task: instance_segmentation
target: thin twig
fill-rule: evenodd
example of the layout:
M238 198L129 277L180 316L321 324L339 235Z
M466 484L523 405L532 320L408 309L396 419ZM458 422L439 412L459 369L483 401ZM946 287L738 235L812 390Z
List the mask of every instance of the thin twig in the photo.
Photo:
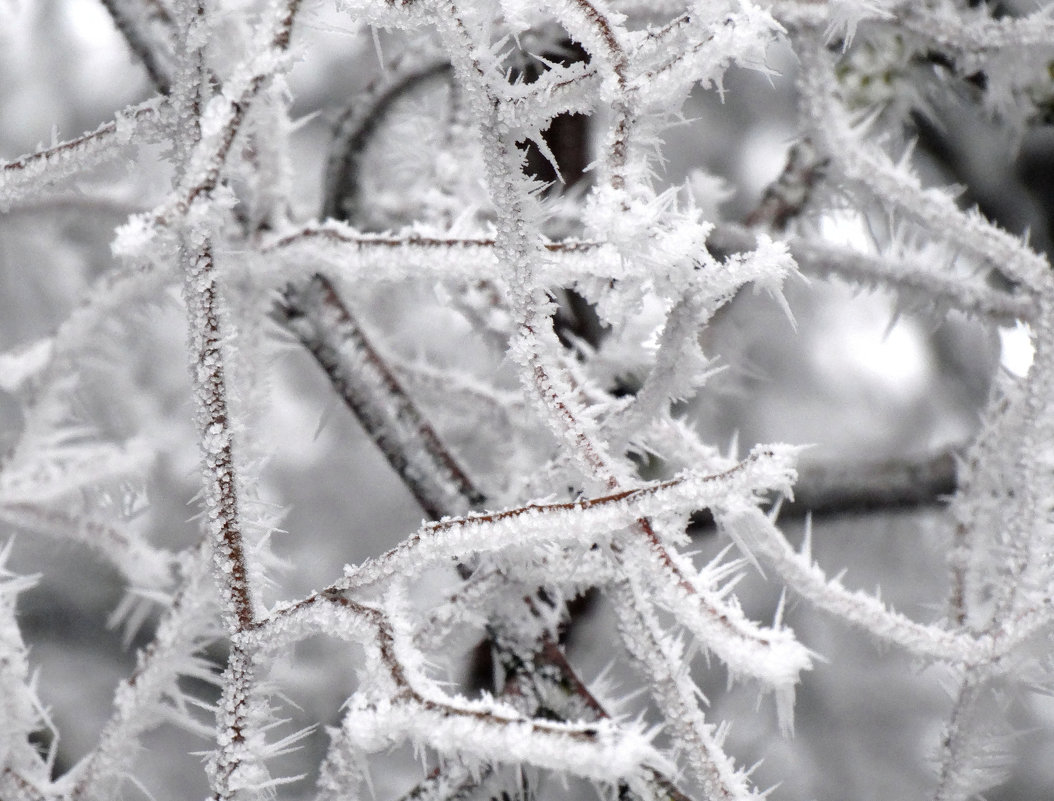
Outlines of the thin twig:
M355 220L359 211L358 199L361 157L371 139L396 102L421 85L433 79L448 76L451 65L446 61L434 63L381 84L369 90L366 97L357 99L341 115L336 125L329 158L326 166L323 217L345 220Z

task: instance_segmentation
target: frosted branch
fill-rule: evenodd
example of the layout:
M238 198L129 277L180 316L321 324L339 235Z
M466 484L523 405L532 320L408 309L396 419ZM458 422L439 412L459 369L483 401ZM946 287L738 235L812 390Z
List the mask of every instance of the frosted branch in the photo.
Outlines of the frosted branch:
M686 671L673 667L682 663L684 648L663 630L653 616L645 611L649 606L638 587L628 583L621 587L615 596L620 628L623 639L650 679L650 691L676 732L694 777L701 783L708 798L733 799L752 799L760 797L750 786L745 775L736 769L722 749L723 731L707 722L699 706L699 693Z
M436 62L415 68L400 67L396 75L372 87L348 107L337 122L326 171L326 185L323 197L323 217L344 220L356 220L359 203L361 159L365 148L394 103L417 87L431 80L444 77L450 72L450 64L445 62Z
M979 277L965 277L949 269L935 269L933 261L925 259L922 254L907 254L899 258L892 254L869 255L840 245L801 237L792 237L787 240L788 251L803 272L821 277L837 276L860 286L880 285L913 299L920 295L939 308L953 308L969 314L1004 322L1034 319L1037 312L1037 301L1034 293L1023 287L1011 292L988 285ZM750 230L731 224L725 224L715 228L708 238L708 246L715 256L744 251L755 246L756 238Z
M99 164L119 156L124 149L135 143L155 140L168 120L167 105L161 99L155 98L119 113L114 120L80 136L0 164L0 211L6 211L40 193L44 187L66 181Z
M370 560L357 567L346 568L346 579L340 588L361 587L376 583L394 575L413 575L427 565L447 558L523 545L536 541L588 545L644 518L663 513L685 513L701 508L721 505L729 497L748 497L771 488L788 486L792 475L793 449L777 450L768 447L759 449L747 459L722 473L711 475L687 474L675 479L604 496L562 503L533 505L491 513L479 513L427 523L401 545L375 560Z
M812 562L808 548L799 554L795 552L765 514L758 510L751 509L719 519L719 523L750 551L759 555L798 593L820 607L845 620L864 629L877 638L898 645L914 655L956 663L978 663L988 661L992 654L992 643L976 639L965 634L932 625L919 624L888 608L873 595L847 589L837 580L828 579L819 566Z
M1004 272L1010 277L1035 291L1050 284L1050 267L1046 259L1032 251L1023 241L988 222L977 212L967 213L960 210L948 192L933 188L924 188L906 164L895 165L878 147L863 147L859 127L854 131L847 110L839 105L829 57L822 46L808 42L798 52L802 62L800 86L804 102L803 107L811 126L813 139L838 172L854 183L863 187L894 209L900 210L931 230L942 232L958 246L984 260L986 265Z
M470 701L446 696L420 672L421 658L392 616L382 609L356 602L329 591L279 610L261 624L255 637L265 636L269 648L320 631L362 642L368 646L368 683L352 697L342 724L341 749L349 740L366 752L376 751L407 737L450 755L464 753L487 762L529 763L606 781L619 776L638 777L644 765L665 766L644 732L624 729L607 719L586 723L564 723L525 717L499 700Z

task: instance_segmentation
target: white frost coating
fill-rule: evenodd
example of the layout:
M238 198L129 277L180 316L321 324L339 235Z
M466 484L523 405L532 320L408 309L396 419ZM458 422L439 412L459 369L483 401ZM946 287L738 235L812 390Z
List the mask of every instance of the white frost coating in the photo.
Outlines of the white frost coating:
M804 272L823 276L838 275L861 286L884 285L909 297L925 296L937 308L950 307L968 314L1005 320L1031 320L1036 314L1036 299L1032 293L1020 292L1014 294L993 287L984 281L981 274L965 277L948 262L948 255L933 247L893 248L880 255L865 254L837 245L793 238L788 244L791 253Z
M274 254L273 279L277 286L294 275L310 276L321 263L335 270L336 274L349 281L399 282L414 278L462 280L504 280L493 236L465 237L449 231L420 227L393 235L363 233L345 224L330 220L321 223L293 229L270 241L263 251ZM545 284L563 283L581 276L614 279L646 277L642 268L624 262L612 247L598 242L569 240L551 244L542 240L542 254L538 266L538 281Z
M3 656L0 660L0 720L4 721L0 729L0 765L32 774L45 767L43 758L30 741L30 735L44 725L43 704L37 697L29 668L28 653L16 619L17 595L36 584L36 577L18 576L8 570L6 564L11 552L12 541L8 541L0 551L0 652Z
M45 338L17 349L0 354L0 389L12 394L22 390L42 373L51 361L53 349L53 339Z
M969 63L969 68L974 68L974 64L998 51L1009 51L1015 54L1025 51L1028 58L1035 58L1036 54L1028 50L1048 50L1054 39L1054 8L1049 5L1039 6L1033 12L1023 16L1007 16L997 19L980 15L970 20L952 13L952 7L939 5L933 8L909 3L907 13L902 13L902 24L914 33L936 44L973 57Z
M50 442L36 441L36 450L18 449L0 476L0 504L38 503L42 504L82 492L92 487L100 487L124 481L139 481L147 472L154 455L145 439L138 438L122 443L100 441L76 442L77 429L66 432L70 439L60 439Z
M894 13L888 8L900 4L901 0L886 0L882 2L874 2L874 0L831 0L826 5L828 24L825 35L828 40L835 37L844 39L846 49L851 44L859 24L870 19L890 19Z
M120 155L122 149L132 143L151 141L163 126L168 116L168 106L157 97L141 104L127 108L118 114L114 120L80 136L22 156L6 163L0 163L0 212L5 211L40 194L49 186L71 178L97 165Z
M622 728L609 719L587 724L564 724L522 718L511 708L482 701L456 700L456 706L445 698L442 702L429 699L424 703L413 700L391 701L387 698L360 697L349 702L342 726L342 734L364 751L379 751L407 738L450 756L466 756L486 762L524 763L604 782L609 782L641 776L647 767L663 767L666 763L651 744L648 732Z
M644 547L639 537L622 537L619 541L626 549L624 563L651 600L672 612L680 624L695 635L700 646L716 654L728 668L733 677L744 676L756 679L777 696L781 721L791 720L795 688L801 673L812 668L812 659L808 650L797 641L790 630L763 627L746 618L734 597L729 597L729 590L734 584L726 574L725 566L711 564L698 573L689 562L672 550Z
M159 231L152 216L148 214L136 214L130 216L127 221L116 229L114 239L111 245L111 249L115 257L132 264L151 261L150 251L156 248Z
M627 405L611 416L605 423L605 433L609 433L613 448L617 450L619 445L631 441L641 429L656 419L666 416L671 402L690 398L698 387L703 386L709 375L707 369L709 364L699 344L700 331L711 310L705 308L696 300L686 295L671 309L660 337L654 363L641 388Z
M627 580L617 587L613 597L621 635L632 655L640 664L649 680L649 691L664 714L694 777L701 785L709 798L724 798L742 801L759 799L765 797L751 787L746 775L735 768L733 761L723 752L723 731L707 723L700 707L700 692L692 681L688 670L684 669L684 649L680 643L672 639L658 623L639 587Z
M641 104L661 108L670 104L670 100L681 103L696 82L704 87L721 86L723 76L733 64L765 72L767 50L778 38L783 29L766 10L754 4L742 3L731 14L718 4L712 9L701 3L692 10L687 21L670 29L665 37L645 41L631 61L631 86L641 93Z
M803 48L801 88L804 104L816 143L847 179L865 188L893 208L902 210L931 230L941 233L958 247L965 248L1015 280L1036 291L1051 284L1050 267L1046 259L1031 249L1021 240L984 219L977 211L965 212L959 209L950 192L935 188L924 188L906 162L896 164L877 147L864 145L865 125L852 123L846 109L836 100L837 88L826 52L818 45Z
M720 521L740 541L770 564L796 592L822 608L866 630L877 638L897 645L918 656L946 661L970 664L991 658L994 644L933 625L919 624L888 608L877 598L869 594L847 589L836 579L831 581L806 554L798 555L768 517L758 509L744 509L722 517Z
M798 449L791 446L766 446L758 448L745 460L722 474L710 475L686 474L678 478L599 498L563 504L528 506L502 512L475 514L426 524L401 545L376 559L345 568L345 579L349 586L364 586L378 582L392 575L413 575L430 565L446 559L533 543L576 543L589 547L595 540L604 539L638 519L665 513L687 513L703 508L725 506L732 497L751 504L756 494L772 490L788 495L795 475L793 466Z

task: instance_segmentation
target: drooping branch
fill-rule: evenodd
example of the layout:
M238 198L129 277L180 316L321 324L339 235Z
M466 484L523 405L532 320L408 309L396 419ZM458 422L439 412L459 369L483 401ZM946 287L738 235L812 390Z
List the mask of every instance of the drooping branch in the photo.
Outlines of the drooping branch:
M396 71L395 77L381 82L351 104L342 114L336 124L328 162L326 166L322 216L339 220L356 220L360 213L360 186L361 158L371 139L396 102L423 84L447 76L451 70L448 62L437 61L419 68Z

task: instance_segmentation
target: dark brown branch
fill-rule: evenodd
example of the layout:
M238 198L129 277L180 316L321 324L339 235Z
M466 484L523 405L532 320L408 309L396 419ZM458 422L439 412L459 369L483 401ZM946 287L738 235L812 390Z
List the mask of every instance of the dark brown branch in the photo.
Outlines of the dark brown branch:
M799 479L795 486L795 502L784 504L782 515L800 516L810 511L813 515L861 514L878 510L908 509L943 504L956 490L959 449L947 449L918 458L900 458L877 461L831 462L803 462L799 467Z
M359 99L345 110L337 122L326 171L326 185L324 193L323 216L344 220L354 220L359 214L358 197L361 156L378 127L398 100L421 85L432 79L447 76L452 68L448 62L439 62L401 77L393 83L372 88L366 99Z
M762 227L775 231L783 231L791 220L802 213L817 182L822 178L824 164L818 157L810 141L805 138L791 146L785 166L779 177L766 188L758 205L744 220L745 225L753 228Z
M209 532L213 536L214 556L220 575L224 576L230 590L225 598L229 630L233 633L250 628L255 620L241 529L226 376L213 256L210 242L206 241L198 253L184 252L187 265L187 303L191 326L191 364L194 372L198 425L201 438L202 468Z
M159 48L150 42L151 36L147 29L150 24L146 14L132 15L123 0L100 0L131 50L143 65L156 89L163 95L169 94L171 83L170 69L164 64L164 54L159 52ZM156 4L152 7L150 15L158 22L166 26L166 34L171 35L172 21L162 7Z
M422 508L431 519L462 513L483 504L484 499L383 359L372 345L362 328L326 278L317 275L306 284L288 287L274 314L276 319L294 333L315 358L338 394L352 411Z
M957 467L962 448L948 448L935 453L914 458L894 458L878 461L803 461L798 468L798 478L794 486L794 501L784 501L780 508L780 519L799 519L809 515L815 518L912 510L943 505L957 490ZM714 519L708 510L701 510L692 516L692 530L696 535L713 529Z

